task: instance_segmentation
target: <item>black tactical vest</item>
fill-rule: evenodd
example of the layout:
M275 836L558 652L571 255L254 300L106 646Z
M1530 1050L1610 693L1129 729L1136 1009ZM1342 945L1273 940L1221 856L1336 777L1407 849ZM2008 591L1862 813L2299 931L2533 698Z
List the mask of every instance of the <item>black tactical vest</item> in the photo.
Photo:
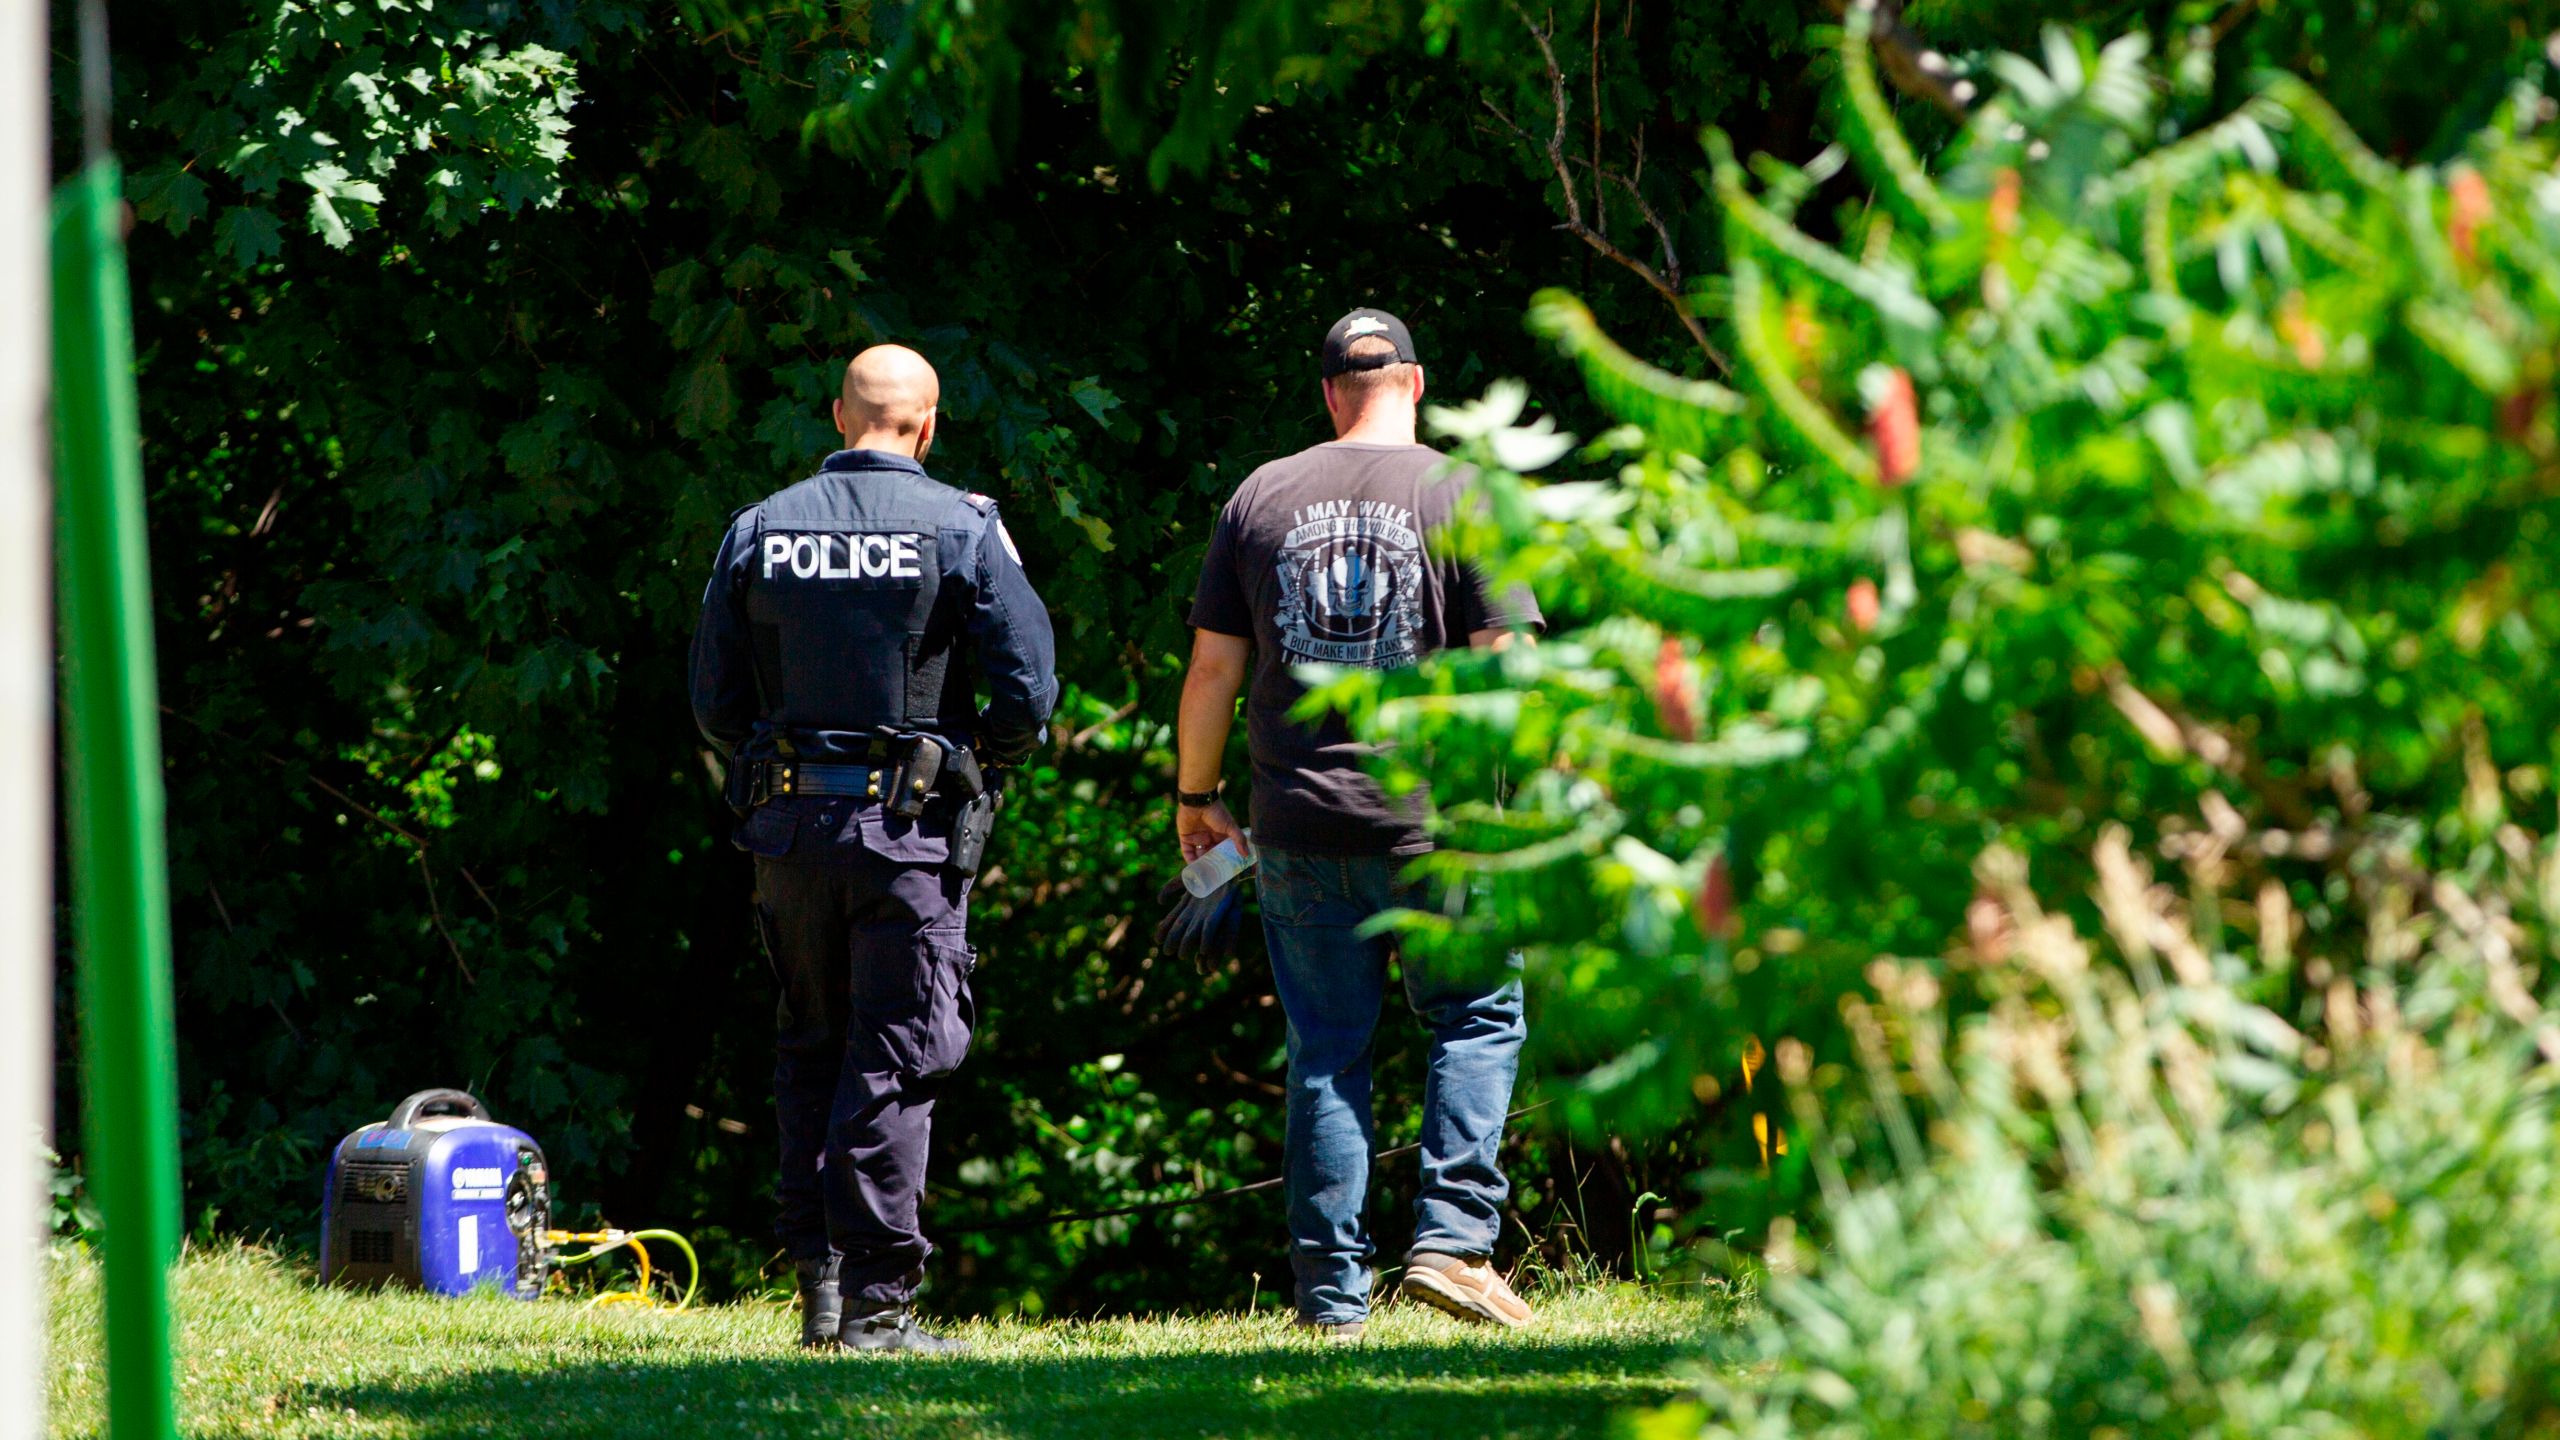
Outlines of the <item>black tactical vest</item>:
M965 644L966 628L956 605L940 605L946 566L965 567L977 537L976 514L957 490L895 468L823 472L764 501L749 557L746 598L762 717L781 738L812 731L867 731L878 727L966 734L974 718L974 702L965 682L953 695L946 684L956 649Z

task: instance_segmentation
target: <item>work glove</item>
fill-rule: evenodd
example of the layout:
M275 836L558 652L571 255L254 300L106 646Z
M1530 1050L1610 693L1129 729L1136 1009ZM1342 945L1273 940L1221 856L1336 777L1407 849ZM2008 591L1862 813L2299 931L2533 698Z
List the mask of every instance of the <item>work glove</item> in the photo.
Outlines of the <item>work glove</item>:
M1155 931L1158 951L1190 960L1203 975L1233 954L1243 914L1242 876L1235 877L1205 898L1191 895L1178 876L1163 887L1158 900L1170 906Z

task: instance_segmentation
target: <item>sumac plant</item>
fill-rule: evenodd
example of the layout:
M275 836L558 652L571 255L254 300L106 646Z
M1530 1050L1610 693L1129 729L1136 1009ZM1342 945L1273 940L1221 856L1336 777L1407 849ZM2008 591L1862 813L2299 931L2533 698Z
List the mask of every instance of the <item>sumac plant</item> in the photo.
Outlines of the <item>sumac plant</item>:
M2547 1241L2560 1219L2560 1128L2552 1104L2560 1028L2533 995L2516 940L2546 924L2555 871L2548 845L2501 849L2476 873L2428 873L2405 842L2372 841L2344 902L2371 937L2368 962L2330 979L2303 1027L2244 995L2260 971L2207 940L2196 918L2232 904L2255 909L2213 841L2181 849L2179 885L2160 883L2116 826L2095 847L2100 934L2040 905L2016 853L1994 848L1978 868L2013 946L1980 980L1994 1007L1951 1030L1940 980L1925 967L1880 958L1870 972L1879 1001L1847 1008L1891 1170L1861 1184L1825 1136L1807 1085L1792 1092L1823 1194L1825 1244L1818 1251L1778 1234L1760 1320L1726 1345L1700 1403L1654 1416L1661 1432L1740 1437L2176 1436L2417 1437L2547 1436L2560 1421L2560 1256ZM1809 1066L1804 1046L1786 1040L1775 1055L1781 1072ZM2281 974L2300 973L2280 944L2265 959Z
M1413 674L1332 674L1317 695L1434 782L1447 847L1429 862L1473 892L1464 911L1405 917L1406 944L1488 957L1525 952L1542 1040L1582 1112L1670 1122L1705 1104L1732 1109L1730 1169L1700 1180L1710 1217L1736 1227L1810 1192L1811 1146L1762 1062L1782 1045L1816 1081L1852 1053L1840 1006L1878 956L1920 956L1961 1013L1989 998L1972 973L2005 962L2017 937L1975 863L1996 844L2051 897L2089 893L2092 849L2115 826L2140 854L2214 850L2190 920L2208 975L2291 1025L2319 1024L2330 984L2390 960L2352 886L2377 857L2456 880L2547 844L2560 686L2554 684L2555 365L2560 365L2560 154L2539 72L2441 164L2383 160L2303 81L2276 74L2219 112L2201 53L2155 68L2140 37L2103 45L2055 31L2037 59L2000 55L1967 78L1985 98L1925 165L1881 96L1861 10L1843 28L1835 146L1806 167L1738 158L1709 133L1725 274L1695 298L1731 373L1691 378L1641 364L1567 294L1541 295L1529 319L1576 361L1616 427L1583 441L1557 433L1510 384L1436 418L1486 480L1467 538L1509 577L1537 586L1557 624L1541 645L1448 657ZM2419 886L2394 924L2424 928L2433 892Z

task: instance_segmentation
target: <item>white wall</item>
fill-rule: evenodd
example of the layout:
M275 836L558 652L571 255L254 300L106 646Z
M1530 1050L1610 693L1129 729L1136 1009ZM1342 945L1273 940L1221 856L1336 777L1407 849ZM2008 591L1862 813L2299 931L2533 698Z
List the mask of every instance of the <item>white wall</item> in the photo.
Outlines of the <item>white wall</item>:
M47 6L39 0L0 0L0 778L0 991L0 1440L35 1440L43 1435L46 1176L37 1147L51 1114L53 704L52 550L47 403L50 371L48 237Z

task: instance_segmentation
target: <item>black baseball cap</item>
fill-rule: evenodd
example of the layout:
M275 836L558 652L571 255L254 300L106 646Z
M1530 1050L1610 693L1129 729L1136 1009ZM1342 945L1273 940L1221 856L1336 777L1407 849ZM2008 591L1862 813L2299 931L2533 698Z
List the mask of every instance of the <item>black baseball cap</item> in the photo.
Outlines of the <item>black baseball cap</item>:
M1334 323L1325 338L1321 352L1320 373L1326 380L1350 371L1384 368L1389 365L1419 363L1411 333L1399 318L1383 310L1363 307L1350 312ZM1385 339L1393 346L1391 353L1354 357L1348 353L1352 342L1371 335Z

